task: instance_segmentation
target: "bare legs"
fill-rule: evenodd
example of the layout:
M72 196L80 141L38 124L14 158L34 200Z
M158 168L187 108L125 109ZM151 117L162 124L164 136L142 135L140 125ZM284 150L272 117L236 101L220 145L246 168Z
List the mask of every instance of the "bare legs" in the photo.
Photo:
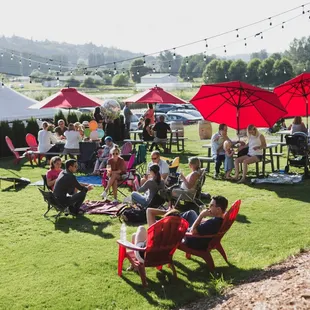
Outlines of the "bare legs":
M107 193L111 186L112 188L114 199L117 199L117 191L118 181L120 178L120 176L118 174L114 173L113 172L109 179L107 186L105 189L105 193L106 191Z
M249 156L245 155L235 159L234 166L235 164L235 174L234 178L236 181L239 177L239 164L242 163L243 172L242 173L242 177L239 181L238 183L242 183L245 181L248 169L248 165L254 163L258 162L259 160L257 156Z

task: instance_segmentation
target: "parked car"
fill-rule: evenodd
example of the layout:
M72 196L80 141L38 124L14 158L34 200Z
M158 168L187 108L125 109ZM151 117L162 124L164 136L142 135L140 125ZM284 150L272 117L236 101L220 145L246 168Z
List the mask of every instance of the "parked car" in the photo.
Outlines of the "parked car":
M172 112L166 115L166 122L170 123L173 121L182 121L184 125L187 125L194 124L201 120L201 118L197 117L194 116L189 114L183 113L174 112L173 114Z
M168 115L172 113L179 113L183 114L183 113L192 115L192 116L200 118L201 121L203 118L200 112L195 109L178 109L176 110L172 110L168 112L167 111L167 115Z
M155 109L155 113L159 112L162 113L166 113L171 110L173 109L182 108L183 108L181 104L156 104Z

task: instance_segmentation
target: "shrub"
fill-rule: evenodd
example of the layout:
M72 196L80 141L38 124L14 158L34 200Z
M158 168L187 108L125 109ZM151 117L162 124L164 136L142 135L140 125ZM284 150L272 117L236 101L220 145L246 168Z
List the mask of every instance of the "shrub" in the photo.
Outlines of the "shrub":
M36 137L37 137L39 129L39 126L35 118L32 118L28 120L26 127L26 133L29 133L35 136Z
M89 88L96 88L96 83L95 85L94 79L89 77L90 78L86 78L82 85L82 87Z
M5 136L12 138L12 130L9 125L7 121L1 121L0 124L0 157L6 157L12 155L12 154L7 146L5 139Z
M79 122L82 123L84 122L82 121L91 121L93 118L92 114L88 113L85 113L81 114L81 115L79 119Z
M74 112L69 112L67 116L67 120L68 124L71 123L75 124L73 123L78 122L78 117L76 113Z
M25 137L26 135L26 131L25 127L24 122L19 120L14 120L12 126L12 140L15 147L21 147L26 145Z
M119 74L114 76L112 82L113 86L117 87L128 86L129 78L127 75L123 74Z
M66 122L66 119L62 111L60 110L59 109L58 114L57 112L54 116L54 123L56 127L57 125L59 120L62 119Z
M77 80L73 78L71 78L67 80L67 83L68 87L78 87L80 86L80 82Z

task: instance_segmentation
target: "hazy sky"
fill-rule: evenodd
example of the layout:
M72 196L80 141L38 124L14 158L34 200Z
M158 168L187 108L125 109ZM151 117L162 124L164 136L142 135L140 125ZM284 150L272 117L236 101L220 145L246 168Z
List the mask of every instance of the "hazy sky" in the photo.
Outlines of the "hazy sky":
M150 53L174 47L234 29L305 4L306 14L286 24L284 30L280 26L272 30L264 32L262 40L258 37L254 38L255 33L271 28L268 21L238 32L242 42L236 42L236 33L231 34L209 41L209 53L224 54L223 44L227 44L227 54L246 53L265 49L269 52L282 51L287 48L292 39L310 35L310 21L309 17L310 3L306 0L302 1L274 0L233 0L216 1L198 0L189 1L177 0L158 0L154 1L130 0L107 1L99 0L55 0L51 1L33 0L1 0L0 35L10 36L15 35L41 40L47 39L57 41L82 44L88 42L109 47L111 46L136 52ZM186 55L205 51L205 43L199 43L183 49L177 49L178 53ZM280 23L301 14L302 8L274 19L273 25ZM253 36L247 40L247 48L242 39L246 36Z

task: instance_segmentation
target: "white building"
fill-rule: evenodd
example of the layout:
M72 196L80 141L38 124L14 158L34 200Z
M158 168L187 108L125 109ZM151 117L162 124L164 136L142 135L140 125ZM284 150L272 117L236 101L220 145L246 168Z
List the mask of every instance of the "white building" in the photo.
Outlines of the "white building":
M136 84L136 88L138 91L148 89L157 86L162 88L166 90L181 89L192 88L192 84L190 83L181 83L178 81L178 77L171 75L167 73L164 74L160 73L152 73L141 77L141 83Z

